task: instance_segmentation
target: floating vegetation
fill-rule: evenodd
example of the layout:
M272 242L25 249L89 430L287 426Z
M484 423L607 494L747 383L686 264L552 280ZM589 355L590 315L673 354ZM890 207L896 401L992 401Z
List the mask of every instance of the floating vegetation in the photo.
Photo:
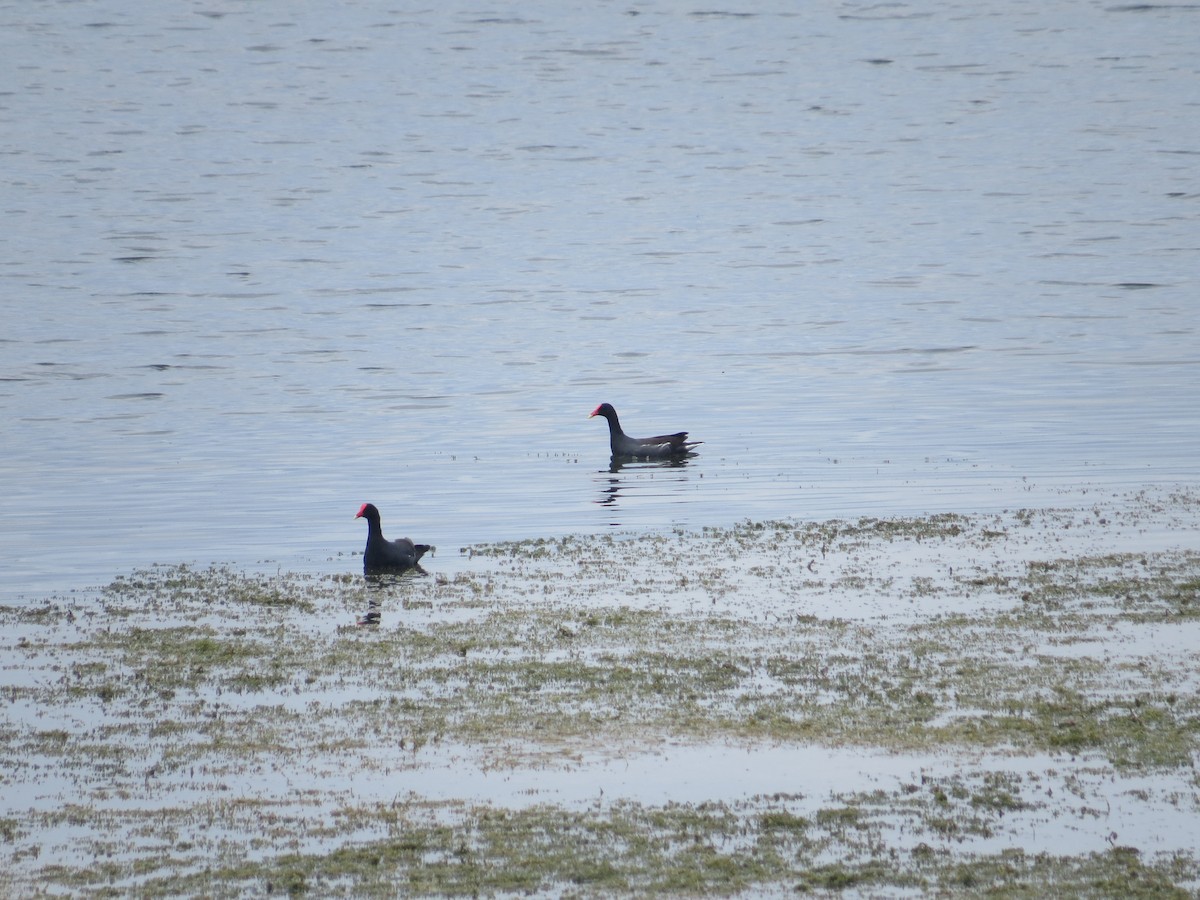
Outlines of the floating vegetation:
M1200 552L1174 549L1094 552L1121 525L1121 513L1018 511L1007 515L816 523L751 521L729 529L519 541L468 547L430 574L369 581L355 576L246 575L225 567L162 566L121 576L100 591L0 609L0 680L1 892L54 893L387 895L545 892L573 894L794 892L1184 895L1197 888L1200 727ZM1149 511L1136 505L1125 515L1140 526ZM1069 522L1086 551L1064 542ZM697 781L664 787L694 769Z

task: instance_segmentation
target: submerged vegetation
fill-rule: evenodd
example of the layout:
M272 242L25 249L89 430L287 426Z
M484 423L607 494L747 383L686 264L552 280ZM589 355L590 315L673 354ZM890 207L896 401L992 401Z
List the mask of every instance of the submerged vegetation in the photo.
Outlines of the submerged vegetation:
M1041 512L824 523L767 522L683 532L538 540L474 546L426 573L369 582L357 576L246 575L227 568L160 567L123 576L96 593L2 608L0 804L0 889L7 893L284 894L675 893L902 891L1032 896L1050 891L1121 896L1189 895L1200 881L1195 820L1200 794L1194 767L1200 747L1200 552L1176 549L1112 551L1123 520L1133 534L1147 513L1137 506L1123 514ZM674 794L657 784L673 752L700 761L697 780ZM1144 847L1137 829L1150 821L1159 829Z

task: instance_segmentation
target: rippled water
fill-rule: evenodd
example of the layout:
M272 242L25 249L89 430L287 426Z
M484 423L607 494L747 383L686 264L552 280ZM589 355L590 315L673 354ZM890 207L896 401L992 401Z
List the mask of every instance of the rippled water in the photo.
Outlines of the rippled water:
M0 352L2 596L96 584L146 562L230 561L240 565L355 571L365 532L352 515L365 499L382 507L385 531L454 549L468 542L571 531L728 523L742 518L858 516L1035 505L1071 492L1196 482L1200 135L1196 5L844 3L764 12L755 5L532 3L510 11L461 5L112 2L11 4L0 12L4 232L0 232ZM705 445L687 466L610 469L603 422L585 418L597 402L612 401L634 435L687 429Z

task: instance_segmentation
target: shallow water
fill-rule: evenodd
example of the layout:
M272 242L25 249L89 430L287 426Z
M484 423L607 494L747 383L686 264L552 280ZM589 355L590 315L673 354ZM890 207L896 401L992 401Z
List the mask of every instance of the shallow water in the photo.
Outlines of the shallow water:
M448 547L521 536L798 516L812 519L1053 504L1061 493L1197 482L1197 210L1196 7L1182 5L844 3L793 13L633 4L526 4L512 17L457 3L413 11L387 4L141 5L117 0L100 4L26 3L0 10L5 225L0 241L0 414L3 418L0 596L10 599L100 583L144 563L221 560L246 567L355 571L364 535L352 514L367 499L383 510L385 532ZM705 445L687 467L610 470L603 424L586 413L610 400L634 435L686 428Z
M813 524L762 523L670 535L597 536L478 545L445 561L464 577L407 575L370 585L341 576L245 576L228 569L165 567L133 573L103 590L0 611L9 740L3 741L12 892L27 884L94 885L102 858L109 883L133 890L191 874L242 888L306 854L325 861L352 847L369 851L435 821L469 835L474 821L509 815L575 816L601 828L611 815L646 840L695 842L710 831L637 819L687 807L726 815L721 852L757 839L767 813L803 820L804 850L767 885L779 891L802 870L871 858L887 873L880 884L909 883L919 855L935 853L943 868L982 865L992 856L1055 855L1069 868L1119 847L1153 867L1174 859L1168 883L1192 889L1198 822L1194 740L1198 494L1094 502L1090 509ZM382 613L373 628L351 624L369 602ZM558 844L581 841L572 829L551 828ZM391 861L389 891L411 868ZM1163 551L1176 533L1185 548Z

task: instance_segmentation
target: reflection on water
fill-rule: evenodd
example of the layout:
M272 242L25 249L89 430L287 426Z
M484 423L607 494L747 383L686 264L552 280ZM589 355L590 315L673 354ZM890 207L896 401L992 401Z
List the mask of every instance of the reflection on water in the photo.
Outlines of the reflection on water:
M426 577L429 573L419 564L401 572L374 572L363 576L368 592L368 602L366 611L356 619L359 626L377 626L381 624L384 609L389 601L399 602L403 605L403 600L397 601L397 587L414 578Z
M637 501L665 497L679 500L688 482L686 470L695 454L664 459L641 459L625 456L612 456L607 473L599 472L594 480L599 490L599 495L594 502L615 512ZM620 521L612 521L611 525L621 525Z
M659 459L624 456L613 456L610 460L609 472L613 474L619 473L624 470L634 471L643 470L683 468L698 454L692 453L690 454Z

